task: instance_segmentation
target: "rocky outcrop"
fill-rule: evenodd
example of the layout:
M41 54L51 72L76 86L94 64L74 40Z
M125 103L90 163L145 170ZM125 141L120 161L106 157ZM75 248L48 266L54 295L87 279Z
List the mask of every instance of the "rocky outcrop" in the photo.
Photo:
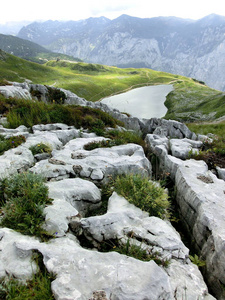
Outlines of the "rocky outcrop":
M217 178L208 168L205 162L201 161L190 160L186 160L188 151L194 151L195 147L200 143L195 141L188 142L188 140L169 140L165 137L158 136L150 133L146 138L146 142L153 153L158 157L161 170L167 173L174 180L176 191L176 198L183 221L192 239L194 239L194 244L201 256L206 262L204 273L211 289L218 299L225 299L224 286L225 282L224 273L225 264L224 253L225 234L224 230L225 224L224 216L225 204L225 185L223 180ZM187 150L181 151L176 151L182 148ZM176 149L174 149L174 145L179 145Z
M122 145L109 148L98 148L90 151L84 150L84 145L92 141L106 139L83 132L63 124L34 125L31 133L27 128L22 128L27 137L26 142L17 148L6 151L0 158L4 157L1 163L8 158L9 168L8 174L19 171L23 168L29 171L40 173L48 179L47 185L53 202L45 208L45 223L44 228L56 237L46 244L32 237L27 237L6 228L0 228L0 256L1 260L0 271L1 279L6 275L13 276L22 280L29 278L38 268L31 259L32 251L39 251L43 256L43 261L48 271L53 273L56 277L51 286L56 299L71 299L76 300L97 299L102 295L103 299L147 299L151 300L166 299L199 299L210 300L214 299L208 292L207 287L197 267L190 262L189 251L182 242L179 235L169 222L151 216L130 204L123 198L114 193L109 201L107 213L101 216L86 217L87 212L101 205L101 191L99 187L106 182L107 177L130 172L151 175L151 165L145 156L141 146L133 144ZM169 267L157 265L153 260L145 262L114 252L103 253L98 251L101 243L117 239L126 245L128 241L150 253L157 255L162 262L169 261ZM36 162L29 148L33 144L48 141L52 148L51 158ZM84 248L80 239L80 235L90 240L93 246L88 249ZM18 148L23 154L20 162L10 153L18 152ZM19 129L7 131L3 134L18 135ZM27 164L25 152L30 158ZM8 175L1 172L2 178Z
M28 267L33 249L42 253L47 269L57 275L52 287L56 299L94 299L101 294L107 299L183 299L214 299L208 292L201 274L196 266L191 263L188 256L189 252L182 242L179 235L169 222L151 216L130 204L123 198L115 194L109 200L107 212L101 216L86 217L87 212L101 206L101 188L114 176L129 173L142 174L151 177L152 167L141 146L132 144L89 150L83 147L93 141L109 140L64 124L58 124L36 125L31 129L21 126L15 129L0 128L0 133L7 137L22 134L26 137L26 142L16 148L6 151L0 158L0 178L2 179L17 172L27 171L40 174L48 180L49 196L53 199L53 203L45 208L46 218L44 228L57 238L48 243L43 243L33 238L27 238L8 229L0 229L0 247L6 249L0 252L2 260L0 271L1 278L8 274L24 280L37 270L37 266ZM174 180L177 192L176 196L183 221L195 241L197 249L206 262L205 275L211 289L218 299L223 300L225 279L223 275L224 263L224 220L223 216L224 206L224 181L217 178L202 161L187 160L189 153L198 151L204 137L197 137L185 125L175 121L158 119L144 120L129 117L100 103L91 103L68 92L69 103L89 106L100 109L123 121L128 128L133 128L146 134L146 145L159 159L160 168ZM101 243L117 239L123 244L132 243L150 253L156 253L162 262L170 261L168 268L156 265L154 261L144 262L116 253L100 253ZM47 155L34 156L29 148L40 143L46 143L52 151ZM81 236L93 244L91 249L84 249L79 240ZM14 85L30 92L30 83ZM5 263L6 251L10 254ZM219 175L224 171L218 170Z

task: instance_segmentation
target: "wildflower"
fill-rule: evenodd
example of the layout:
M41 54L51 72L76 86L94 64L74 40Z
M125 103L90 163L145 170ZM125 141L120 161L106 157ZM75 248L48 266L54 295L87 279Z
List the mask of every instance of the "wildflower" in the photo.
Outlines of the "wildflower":
M13 140L12 143L15 143Z

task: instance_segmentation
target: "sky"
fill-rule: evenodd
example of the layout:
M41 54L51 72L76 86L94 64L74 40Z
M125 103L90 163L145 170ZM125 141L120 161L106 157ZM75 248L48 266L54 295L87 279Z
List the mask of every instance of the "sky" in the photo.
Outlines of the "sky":
M162 16L174 16L182 18L199 19L205 16L213 13L225 16L225 0L188 0L184 1L180 0L93 0L64 0L60 1L54 0L40 0L36 1L26 0L4 0L1 4L1 11L0 24L4 24L7 22L30 21L63 20L79 20L86 19L90 17L97 17L104 16L110 19L114 19L123 14L143 18L148 18Z

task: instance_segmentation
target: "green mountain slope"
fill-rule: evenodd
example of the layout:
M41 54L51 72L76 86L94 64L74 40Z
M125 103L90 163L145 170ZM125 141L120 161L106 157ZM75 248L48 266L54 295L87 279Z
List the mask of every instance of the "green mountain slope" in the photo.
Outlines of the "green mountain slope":
M225 115L225 93L209 88L202 83L191 78L186 77L163 72L154 71L149 69L137 69L131 68L125 69L95 64L81 63L77 63L65 61L50 61L44 65L41 65L27 61L0 51L0 80L7 79L5 80L23 82L26 78L36 83L50 85L70 90L79 96L91 101L97 101L104 97L137 87L149 85L166 84L173 84L174 89L167 97L166 104L168 111L165 117L172 119L186 121L213 120Z
M1 49L6 52L14 55L31 61L40 63L44 63L48 60L59 59L65 59L73 61L80 61L82 60L76 59L74 57L58 53L55 53L33 42L13 36L9 35L0 34L0 49Z

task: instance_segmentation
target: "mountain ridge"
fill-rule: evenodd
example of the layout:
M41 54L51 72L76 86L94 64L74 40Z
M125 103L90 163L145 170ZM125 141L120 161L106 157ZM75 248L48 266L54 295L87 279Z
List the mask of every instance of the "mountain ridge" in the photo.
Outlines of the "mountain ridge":
M183 19L175 17L166 17L144 18L132 17L128 15L122 15L114 20L110 20L104 17L94 18L78 21L55 22L33 23L24 27L19 32L18 37L33 41L53 51L77 57L87 62L96 63L107 65L114 65L120 67L145 67L160 71L183 75L189 77L193 77L203 81L208 85L219 90L225 90L225 75L223 71L225 67L225 58L222 57L225 52L225 17L213 14L198 20Z

